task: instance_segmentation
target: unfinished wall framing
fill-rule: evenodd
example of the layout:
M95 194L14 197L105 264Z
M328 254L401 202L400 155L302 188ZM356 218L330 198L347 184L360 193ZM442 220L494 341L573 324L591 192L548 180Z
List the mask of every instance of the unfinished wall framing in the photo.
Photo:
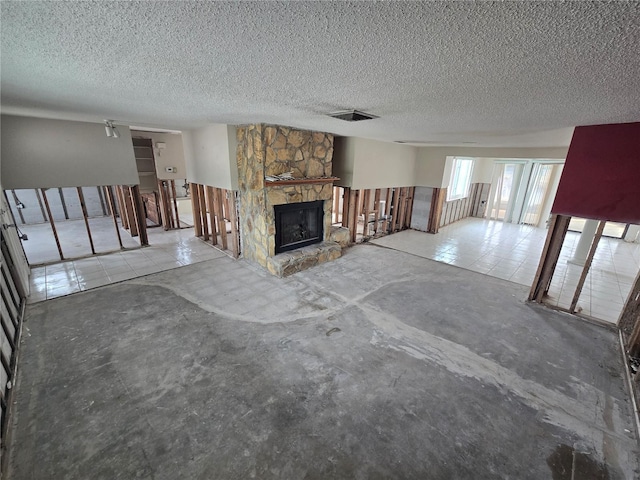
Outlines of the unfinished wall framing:
M144 208L141 197L135 186L87 186L81 187L48 188L5 191L6 198L17 221L17 225L29 263L34 266L112 252L127 248L137 248L142 245L148 245ZM127 240L126 232L120 232L119 216L124 229L129 231L132 238Z
M240 241L237 202L237 191L229 190L198 184L191 182L190 187L195 235L219 249L229 252L234 258L238 258L240 254Z
M351 242L355 243L410 228L413 205L413 198L415 187L395 187L372 189L352 189L348 187L334 187L333 206L339 210L333 212L333 221L349 229Z
M0 377L0 454L2 466L1 471L3 475L6 471L8 457L7 451L10 417L12 408L17 370L17 362L21 339L22 324L24 316L24 310L28 293L28 267L24 253L21 249L15 218L8 206L9 202L6 193L0 197L0 217L2 225L0 229Z

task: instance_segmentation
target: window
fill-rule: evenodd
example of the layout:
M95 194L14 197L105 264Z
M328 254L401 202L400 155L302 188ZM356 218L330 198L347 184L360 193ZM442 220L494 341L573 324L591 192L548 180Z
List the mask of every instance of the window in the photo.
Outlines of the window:
M468 195L473 167L474 161L471 159L455 157L453 161L453 165L449 187L447 191L447 201L454 200L466 197Z

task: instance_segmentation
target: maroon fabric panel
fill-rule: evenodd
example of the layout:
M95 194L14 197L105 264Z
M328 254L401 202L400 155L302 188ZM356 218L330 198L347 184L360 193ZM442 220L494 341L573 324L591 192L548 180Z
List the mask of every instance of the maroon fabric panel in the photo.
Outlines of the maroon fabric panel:
M552 209L552 213L595 219L640 224L640 122L632 123L588 126L576 127L573 135L555 200Z

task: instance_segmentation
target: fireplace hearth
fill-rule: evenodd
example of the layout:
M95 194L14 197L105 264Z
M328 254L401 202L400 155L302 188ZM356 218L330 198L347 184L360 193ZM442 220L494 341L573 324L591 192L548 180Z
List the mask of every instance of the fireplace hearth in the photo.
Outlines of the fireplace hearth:
M319 201L303 202L291 204L277 205L274 206L275 221L275 254L292 250L323 241L323 222L324 216L323 207L324 201L320 200Z

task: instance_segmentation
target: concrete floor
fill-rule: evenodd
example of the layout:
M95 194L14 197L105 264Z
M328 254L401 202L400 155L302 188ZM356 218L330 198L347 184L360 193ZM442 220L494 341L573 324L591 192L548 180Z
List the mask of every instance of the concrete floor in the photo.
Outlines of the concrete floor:
M28 306L17 389L9 474L11 479L272 479L366 479L387 478L446 479L638 479L640 455L617 336L614 332L524 301L528 287L374 245L360 245L347 250L342 258L281 280L246 263L224 257Z
M437 235L411 230L407 230L372 240L374 244L398 250L521 284L530 287L533 282L547 234L546 229L469 217L442 228ZM616 324L640 268L640 244L606 237L600 241L590 270L578 301L578 310L584 315L614 324ZM569 308L583 267L571 263L579 236L576 232L568 232L565 239L551 284L547 301L551 305Z

